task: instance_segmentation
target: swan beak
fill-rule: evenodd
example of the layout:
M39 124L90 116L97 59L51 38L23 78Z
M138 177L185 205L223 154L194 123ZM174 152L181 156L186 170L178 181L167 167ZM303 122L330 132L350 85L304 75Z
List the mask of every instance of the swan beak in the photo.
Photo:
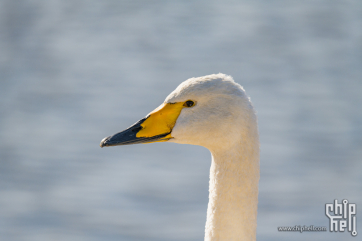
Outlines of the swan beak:
M179 102L177 103L165 103L160 106L153 111L144 118L139 121L127 129L123 131L107 137L102 140L99 147L109 146L126 145L143 143L162 142L166 141L172 138L171 134L172 130L181 111L183 107L183 103Z

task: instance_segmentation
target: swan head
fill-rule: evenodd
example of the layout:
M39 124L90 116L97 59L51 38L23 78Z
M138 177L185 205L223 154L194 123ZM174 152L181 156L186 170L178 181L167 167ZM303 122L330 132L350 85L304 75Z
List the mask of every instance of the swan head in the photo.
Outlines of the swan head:
M127 129L114 135L104 138L101 142L100 146L110 146L142 143L161 142L165 141L186 144L200 145L210 149L216 148L220 146L227 147L240 140L248 138L249 132L254 130L256 126L256 116L252 105L244 90L239 84L235 83L231 76L220 73L196 78L191 78L183 82L171 93L166 98L163 104L150 113L145 117Z

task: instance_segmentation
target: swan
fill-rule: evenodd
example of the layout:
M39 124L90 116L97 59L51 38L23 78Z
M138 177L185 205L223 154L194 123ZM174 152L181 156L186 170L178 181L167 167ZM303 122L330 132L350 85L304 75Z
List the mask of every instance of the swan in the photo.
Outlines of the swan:
M126 130L105 138L100 143L101 147L142 143L163 142L171 142L204 146L212 153L209 187L209 199L205 229L205 241L255 240L256 236L259 170L259 139L256 114L250 100L242 86L235 82L231 76L220 73L196 78L191 78L183 82L172 92L168 95L163 104Z

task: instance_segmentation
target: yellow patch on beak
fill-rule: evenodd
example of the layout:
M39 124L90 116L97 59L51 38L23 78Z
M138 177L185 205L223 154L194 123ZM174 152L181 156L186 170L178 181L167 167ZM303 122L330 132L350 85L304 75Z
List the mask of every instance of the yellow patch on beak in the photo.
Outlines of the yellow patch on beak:
M137 132L136 136L137 138L144 137L151 137L163 134L170 133L172 130L181 111L183 107L182 101L177 103L165 103L161 105L149 114L145 121L141 124L142 128L141 130ZM165 137L158 141L166 141L171 138L172 138L171 133Z

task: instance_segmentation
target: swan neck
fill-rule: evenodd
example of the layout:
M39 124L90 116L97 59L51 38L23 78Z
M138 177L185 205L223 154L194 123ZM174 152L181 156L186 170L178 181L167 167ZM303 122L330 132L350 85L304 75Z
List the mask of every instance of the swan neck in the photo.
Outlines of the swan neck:
M205 235L205 241L228 240L256 240L257 213L258 193L259 171L259 153L258 140L252 140L255 146L244 143L239 143L235 146L226 150L211 150L212 156L212 162L210 170L209 197Z

